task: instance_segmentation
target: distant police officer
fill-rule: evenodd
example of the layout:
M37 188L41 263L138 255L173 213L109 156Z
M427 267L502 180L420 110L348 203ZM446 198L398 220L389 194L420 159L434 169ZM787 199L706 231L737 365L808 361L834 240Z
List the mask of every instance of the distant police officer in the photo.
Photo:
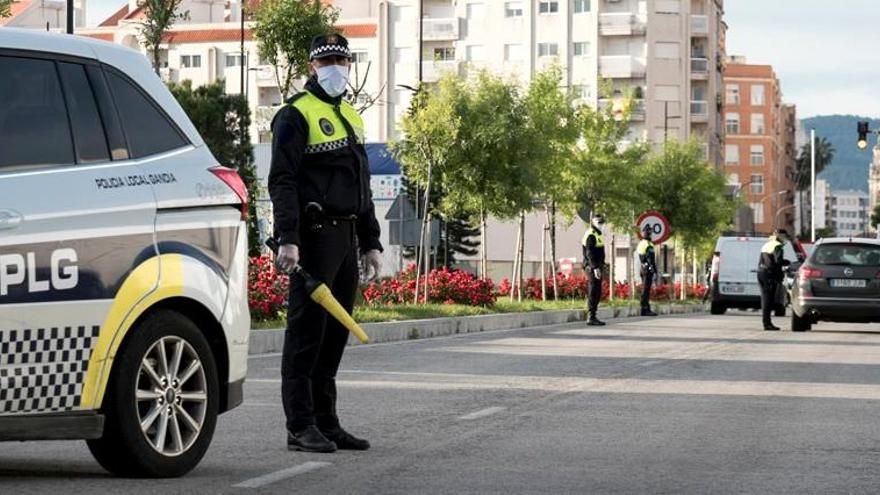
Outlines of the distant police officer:
M771 323L771 312L776 304L776 295L783 278L783 268L791 263L783 258L783 249L787 234L786 230L777 229L770 236L768 242L763 245L759 259L757 276L761 291L761 297L762 315L764 330L780 330Z
M587 272L590 284L589 293L589 319L587 324L591 326L602 326L606 324L597 318L597 311L602 292L602 272L605 262L605 248L602 227L605 223L604 215L598 214L593 217L590 226L583 238L582 242L584 261L584 267Z
M652 285L657 272L655 250L655 246L652 240L652 233L647 229L643 234L642 239L637 247L637 251L640 263L640 271L643 287L641 297L641 316L657 316L657 314L651 310L650 303L650 294Z
M347 87L351 55L347 41L342 35L326 35L313 39L310 54L310 77L303 91L290 98L274 118L271 168L268 183L274 211L275 231L279 246L276 263L286 272L299 264L315 278L326 283L344 307L351 312L358 283L358 246L368 274L375 276L381 268L380 232L371 195L369 170L365 151L362 119L352 106L342 99ZM350 434L341 427L336 412L336 373L349 336L348 331L308 298L301 276L293 275L291 282L288 318L282 360L282 399L286 417L289 449L316 452L332 452L338 449L367 450L369 443Z

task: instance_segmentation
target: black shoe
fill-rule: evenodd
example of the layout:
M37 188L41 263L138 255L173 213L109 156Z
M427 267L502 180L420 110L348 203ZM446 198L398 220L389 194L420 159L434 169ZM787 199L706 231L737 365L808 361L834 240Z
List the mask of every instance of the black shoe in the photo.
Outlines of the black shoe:
M294 450L307 452L326 453L331 453L337 451L337 445L333 442L329 440L314 426L308 426L305 428L295 433L288 432L288 450Z
M601 321L597 318L595 316L591 317L590 317L587 323L588 326L605 326L606 324L607 323Z
M644 316L655 317L659 315L650 309L649 308L645 308L641 310L641 316Z
M771 324L767 325L764 325L764 330L767 331L777 331L781 329Z
M335 443L338 449L343 450L359 450L361 451L370 449L370 444L367 440L356 437L352 435L340 427L338 427L332 430L322 430L322 432L326 438Z

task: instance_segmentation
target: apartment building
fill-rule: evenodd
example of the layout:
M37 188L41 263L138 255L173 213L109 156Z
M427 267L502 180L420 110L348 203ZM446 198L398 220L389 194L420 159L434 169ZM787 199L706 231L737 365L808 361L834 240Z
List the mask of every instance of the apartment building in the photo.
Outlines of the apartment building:
M730 185L734 185L752 210L755 233L767 234L777 227L793 228L793 215L788 215L794 207L794 184L792 180L796 153L796 111L793 105L783 105L780 84L772 67L768 65L749 65L740 57L735 57L726 65L724 73L725 92L724 103L725 135L724 162Z
M66 30L66 0L14 0L10 6L10 16L0 18L0 27L34 28L56 30ZM83 28L86 23L86 0L74 0L74 28Z
M868 234L870 213L869 206L869 194L863 191L847 190L845 191L832 191L830 199L830 223L836 234L843 237L850 236L862 236Z
M869 212L873 213L878 204L880 204L880 142L879 140L873 149L872 162L869 170ZM880 231L877 225L870 225L871 229Z

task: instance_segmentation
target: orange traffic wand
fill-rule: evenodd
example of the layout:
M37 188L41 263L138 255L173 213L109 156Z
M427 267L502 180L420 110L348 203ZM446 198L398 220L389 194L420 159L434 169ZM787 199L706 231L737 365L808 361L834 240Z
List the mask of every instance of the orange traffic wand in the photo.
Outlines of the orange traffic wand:
M298 265L293 268L292 273L298 274L304 281L306 291L314 302L323 308L334 318L338 321L364 344L369 343L369 338L367 334L338 301L332 294L327 285L317 280L305 271L301 266ZM277 254L278 246L276 239L267 239L266 244L273 252Z

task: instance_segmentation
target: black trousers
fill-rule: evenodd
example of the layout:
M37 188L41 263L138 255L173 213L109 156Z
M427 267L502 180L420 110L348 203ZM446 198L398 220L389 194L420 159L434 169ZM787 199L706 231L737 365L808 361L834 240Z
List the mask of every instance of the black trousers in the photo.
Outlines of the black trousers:
M650 295L654 277L653 273L645 271L641 271L641 277L643 285L640 302L642 309L650 309Z
M762 322L766 326L771 325L771 312L775 309L776 303L776 295L779 287L780 281L763 271L759 271L758 275L758 279L761 291Z
M601 299L602 291L602 282L601 278L597 278L594 273L594 269L587 267L588 272L588 276L590 284L588 301L589 301L588 307L590 316L595 316L598 308L598 305Z
M282 357L282 398L288 431L295 432L313 424L325 430L340 426L336 411L337 396L335 378L349 335L348 331L322 308L312 301L306 292L301 277L295 275L291 281L287 326ZM350 313L353 307L359 277L354 223L345 221L329 222L318 232L303 232L300 250L300 265L314 278L327 284L341 305Z

